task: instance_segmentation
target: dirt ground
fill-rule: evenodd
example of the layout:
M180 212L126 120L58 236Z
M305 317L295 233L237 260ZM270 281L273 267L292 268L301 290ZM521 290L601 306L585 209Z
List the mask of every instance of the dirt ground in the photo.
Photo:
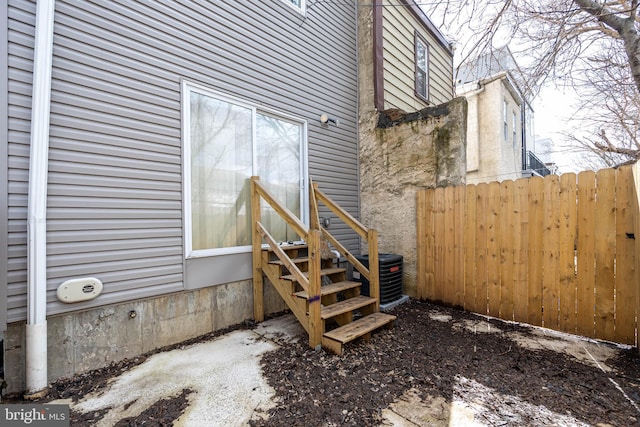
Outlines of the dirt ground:
M286 344L262 356L262 368L266 379L275 392L274 405L251 419L251 426L377 426L382 425L413 426L640 426L640 358L635 350L497 320L417 301L410 301L391 310L398 317L394 329L379 331L370 341L351 343L341 357L309 348L303 340ZM50 398L70 397L76 399L104 387L110 378L143 361L144 356L54 384ZM187 408L190 390L184 389L180 395L159 401L136 417L123 419L118 426L169 426ZM103 416L99 412L83 414L72 412L72 426L92 425ZM218 333L202 338L212 340Z

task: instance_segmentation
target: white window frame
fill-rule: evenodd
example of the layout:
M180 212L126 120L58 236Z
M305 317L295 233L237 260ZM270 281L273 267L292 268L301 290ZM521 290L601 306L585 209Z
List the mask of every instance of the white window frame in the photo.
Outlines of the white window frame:
M508 104L507 100L503 100L503 132L504 142L508 142L509 137L508 126Z
M512 125L513 129L512 130L513 144L514 148L517 147L517 118L516 111L512 111Z
M424 101L429 102L429 56L430 55L429 46L425 39L416 31L414 35L414 46L415 76L414 89L416 96L417 96ZM418 72L424 73L424 93L418 92ZM418 64L418 48L419 44L423 47L425 52L424 59L424 64Z
M306 5L307 1L305 0L300 0L300 4L299 6L295 4L292 0L283 0L284 2L298 11L304 15L306 12Z
M186 259L198 258L251 252L251 245L199 250L193 250L192 233L191 172L190 123L191 119L190 96L192 91L226 102L232 103L242 107L252 109L253 170L256 176L257 162L256 114L261 113L300 124L301 128L301 152L300 171L301 181L300 185L301 217L302 222L309 226L308 164L307 121L299 117L290 115L271 109L257 106L245 101L210 89L204 86L185 81L182 81L182 140L183 172L184 254Z

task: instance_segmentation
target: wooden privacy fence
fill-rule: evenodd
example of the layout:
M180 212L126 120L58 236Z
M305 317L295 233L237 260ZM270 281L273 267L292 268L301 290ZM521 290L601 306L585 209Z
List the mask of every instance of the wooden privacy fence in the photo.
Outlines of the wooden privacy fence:
M417 290L418 297L461 307L466 310L600 339L635 345L639 285L638 264L638 189L633 179L639 175L637 166L615 169L520 179L515 181L421 190L418 194Z

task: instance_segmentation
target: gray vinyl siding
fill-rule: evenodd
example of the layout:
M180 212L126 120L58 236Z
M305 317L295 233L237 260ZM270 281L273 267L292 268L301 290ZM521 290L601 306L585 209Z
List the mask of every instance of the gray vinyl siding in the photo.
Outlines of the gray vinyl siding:
M50 314L251 278L250 254L185 261L183 248L184 230L182 182L182 123L181 82L192 82L257 105L308 120L309 175L354 216L358 215L355 24L353 5L318 4L308 10L305 17L281 1L108 1L56 0L47 217L48 310ZM9 0L9 97L8 310L10 322L26 318L26 218L34 1ZM56 301L55 290L65 279L96 276L106 285L103 295L92 301L70 305ZM333 230L354 251L360 243L354 234L338 226ZM318 118L323 112L340 120L340 127L320 127Z
M29 2L18 8L9 6L7 10L8 18L8 65L7 69L8 77L8 122L7 167L8 171L7 206L7 320L19 320L25 318L26 288L27 194L29 159L29 140L31 96L31 75L33 51L33 27L35 19L35 3Z
M8 144L3 142L0 145L0 256L0 277L7 278L8 268L8 254L7 250L8 244L8 171L7 167L8 151ZM5 139L8 135L8 37L8 31L4 30L0 34L0 99L2 100L0 104L0 133ZM0 282L0 339L3 338L7 322L7 291L8 289L6 281ZM0 28L6 29L8 21L7 11L7 7L0 7Z

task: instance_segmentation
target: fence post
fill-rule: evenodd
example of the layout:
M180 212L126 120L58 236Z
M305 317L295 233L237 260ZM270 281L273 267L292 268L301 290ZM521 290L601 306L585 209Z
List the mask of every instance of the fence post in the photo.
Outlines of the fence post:
M308 235L309 267L308 271L309 285L309 297L308 301L309 311L309 345L313 348L318 349L322 342L323 328L321 316L321 264L320 241L321 232L318 230L310 230Z
M369 229L367 237L368 242L369 268L370 280L369 289L370 297L375 298L376 299L375 308L375 312L379 312L380 302L379 273L378 234L376 229Z
M264 319L264 298L263 289L264 287L261 262L262 260L262 236L258 233L257 224L261 218L260 196L257 190L257 182L260 178L255 176L251 178L251 214L252 218L251 223L252 245L253 277L254 320L261 323Z
M636 303L635 305L637 326L636 331L640 325L638 319L640 316L640 280L638 280L640 273L640 162L636 162L633 167L633 174L634 188L636 196L635 201L635 210L634 214L635 218L634 220L635 224L634 236L635 240L635 272L636 276L635 280L636 286L635 292L636 296ZM637 332L636 341L636 348L640 353L640 338Z

